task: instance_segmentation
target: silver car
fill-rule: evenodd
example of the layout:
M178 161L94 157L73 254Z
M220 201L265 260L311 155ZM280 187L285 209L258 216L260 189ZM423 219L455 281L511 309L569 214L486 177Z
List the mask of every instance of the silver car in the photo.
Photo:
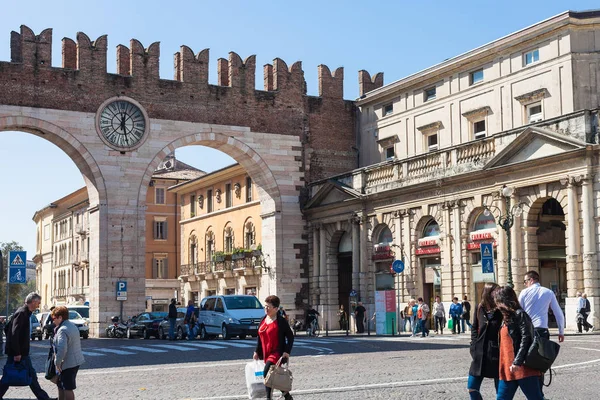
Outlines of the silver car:
M187 311L187 307L177 307L177 316L175 328L176 337L177 341L186 338L187 332L187 328L184 323L185 317ZM158 338L163 340L169 338L169 334L170 324L168 318L160 323L158 331ZM197 320L199 315L199 309L195 306L194 311Z

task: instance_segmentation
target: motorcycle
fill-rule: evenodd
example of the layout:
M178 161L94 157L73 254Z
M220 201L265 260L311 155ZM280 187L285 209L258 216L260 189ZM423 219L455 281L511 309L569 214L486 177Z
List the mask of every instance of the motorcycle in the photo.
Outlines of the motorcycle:
M118 316L115 316L111 318L112 325L111 323L106 329L106 336L109 338L125 338L127 330L127 325L123 324L120 320Z

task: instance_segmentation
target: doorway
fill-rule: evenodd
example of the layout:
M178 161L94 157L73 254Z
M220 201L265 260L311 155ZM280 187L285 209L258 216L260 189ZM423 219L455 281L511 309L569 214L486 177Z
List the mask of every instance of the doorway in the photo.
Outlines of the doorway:
M348 253L342 253L338 254L338 302L337 306L343 305L346 312L348 315L349 305L349 299L350 293L352 289L352 252Z

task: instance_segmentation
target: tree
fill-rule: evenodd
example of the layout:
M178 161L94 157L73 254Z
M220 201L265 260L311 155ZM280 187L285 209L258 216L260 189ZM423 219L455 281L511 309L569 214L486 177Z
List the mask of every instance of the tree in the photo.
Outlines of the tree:
M10 242L0 242L0 251L2 252L3 266L4 270L0 279L0 303L4 306L0 306L0 310L4 310L4 315L8 315L6 308L6 291L7 285L8 255L9 251L24 251L23 247L16 241ZM30 286L29 284L24 285L20 284L10 284L9 299L9 311L14 311L17 307L23 303L24 299L28 292L24 293L25 290L29 290ZM33 286L35 291L35 283Z

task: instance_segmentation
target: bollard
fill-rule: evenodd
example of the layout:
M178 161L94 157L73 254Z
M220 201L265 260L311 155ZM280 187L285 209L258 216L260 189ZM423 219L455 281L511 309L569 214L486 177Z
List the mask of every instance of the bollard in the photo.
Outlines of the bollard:
M394 318L392 318L392 336L395 336L395 331Z
M325 326L325 336L328 337L328 321L326 321Z

